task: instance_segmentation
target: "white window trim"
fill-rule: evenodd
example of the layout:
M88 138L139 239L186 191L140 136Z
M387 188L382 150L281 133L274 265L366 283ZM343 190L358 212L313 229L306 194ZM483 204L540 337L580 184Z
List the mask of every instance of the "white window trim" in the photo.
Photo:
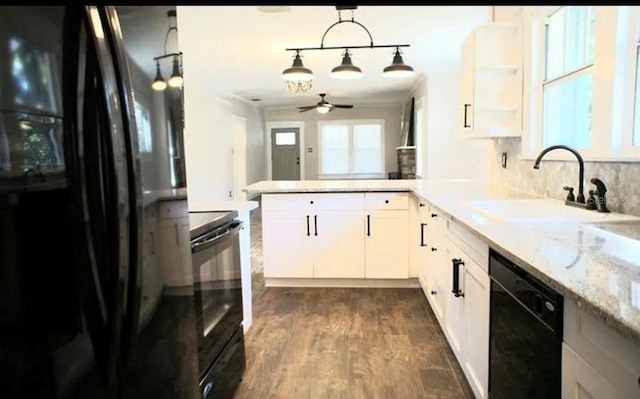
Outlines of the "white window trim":
M630 10L631 6L595 6L596 18L593 75L593 87L592 148L579 150L585 161L606 162L637 162L640 158L640 146L632 146L635 82L635 54L638 35L640 31L640 16L636 17ZM544 24L547 16L561 6L526 6L524 14L524 38L526 51L524 55L523 88L523 132L521 144L522 150L519 159L531 160L536 158L542 150L542 84L544 77ZM545 160L575 160L575 156L567 151L554 151L545 155Z
M351 120L324 120L318 121L317 132L318 130L318 179L322 180L335 179L361 179L382 178L386 178L385 163L385 155L386 151L385 146L385 119L353 119ZM332 125L353 125L356 124L376 124L381 126L381 163L383 171L379 173L358 174L354 173L340 174L322 174L321 170L322 142L319 137L323 126ZM352 154L350 152L349 156L351 161Z

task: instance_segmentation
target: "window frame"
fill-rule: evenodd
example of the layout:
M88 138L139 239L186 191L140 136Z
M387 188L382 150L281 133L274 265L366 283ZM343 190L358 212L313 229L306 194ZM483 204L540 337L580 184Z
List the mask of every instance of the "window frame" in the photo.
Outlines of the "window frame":
M317 122L318 136L318 179L357 179L380 178L386 178L386 172L385 123L385 119L361 119L339 120L322 120ZM367 125L380 125L380 161L382 169L379 173L359 173L331 174L322 174L322 156L323 152L321 136L323 127L333 125L344 125L348 126L349 156L349 168L352 169L354 156L353 137L353 129L354 125Z
M153 114L145 98L136 91L134 94L134 100L133 102L136 121L135 125L136 127L136 135L138 142L138 147L139 155L142 160L147 162L151 160L154 152L155 142L153 122ZM140 145L140 123L137 113L137 107L139 106L144 110L145 110L149 117L149 134L151 151L143 151Z
M591 140L590 148L579 150L585 161L604 162L636 162L640 157L640 146L632 146L633 132L636 57L636 46L640 31L640 6L594 6L596 15L594 35L594 56L592 69L593 89ZM523 79L523 131L519 159L534 160L542 150L543 132L543 87L545 68L545 22L548 16L563 6L524 6L524 46L525 44ZM544 156L546 160L575 160L575 156L566 151L553 151Z

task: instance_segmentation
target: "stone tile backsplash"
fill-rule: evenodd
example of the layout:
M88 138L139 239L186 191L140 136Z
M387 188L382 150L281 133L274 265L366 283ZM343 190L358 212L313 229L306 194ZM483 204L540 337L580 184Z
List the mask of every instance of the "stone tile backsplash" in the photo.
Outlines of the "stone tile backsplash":
M574 194L578 194L578 161L555 161L548 159L543 159L539 170L533 169L534 160L517 160L521 150L521 140L517 138L501 138L495 140L495 155L507 152L507 168L502 168L494 163L491 169L490 178L492 184L509 188L520 192L564 200L568 192L561 188L565 186L574 186ZM585 168L584 195L588 198L588 190L596 188L588 181L594 177L601 179L607 187L607 203L610 211L640 216L640 162L585 162Z

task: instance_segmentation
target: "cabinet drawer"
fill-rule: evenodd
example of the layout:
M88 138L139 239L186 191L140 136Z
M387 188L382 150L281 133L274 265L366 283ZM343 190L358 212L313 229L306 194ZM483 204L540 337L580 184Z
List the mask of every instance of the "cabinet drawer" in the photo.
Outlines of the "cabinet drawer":
M320 193L298 194L281 194L266 194L262 196L262 209L266 211L273 210L304 210L308 211L319 210L361 210L363 206L364 197L363 193Z
M159 218L162 219L182 217L188 216L188 208L187 201L182 200L178 201L161 201L158 206L159 212Z
M465 227L450 220L448 228L450 233L450 239L478 264L484 271L488 273L488 265L489 253L488 244L474 234Z
M365 209L380 210L385 209L404 210L409 208L409 194L404 192L387 192L383 193L365 193L364 200Z
M640 347L608 326L604 322L589 314L572 300L565 297L564 306L564 341L581 357L625 396L622 397L636 398L640 397Z

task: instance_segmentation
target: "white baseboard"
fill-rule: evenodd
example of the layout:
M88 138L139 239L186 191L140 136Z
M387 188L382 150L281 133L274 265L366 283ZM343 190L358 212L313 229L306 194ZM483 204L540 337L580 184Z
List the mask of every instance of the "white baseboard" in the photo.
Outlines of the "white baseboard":
M265 287L341 287L364 288L421 288L417 278L403 279L336 279L314 278L264 278Z

